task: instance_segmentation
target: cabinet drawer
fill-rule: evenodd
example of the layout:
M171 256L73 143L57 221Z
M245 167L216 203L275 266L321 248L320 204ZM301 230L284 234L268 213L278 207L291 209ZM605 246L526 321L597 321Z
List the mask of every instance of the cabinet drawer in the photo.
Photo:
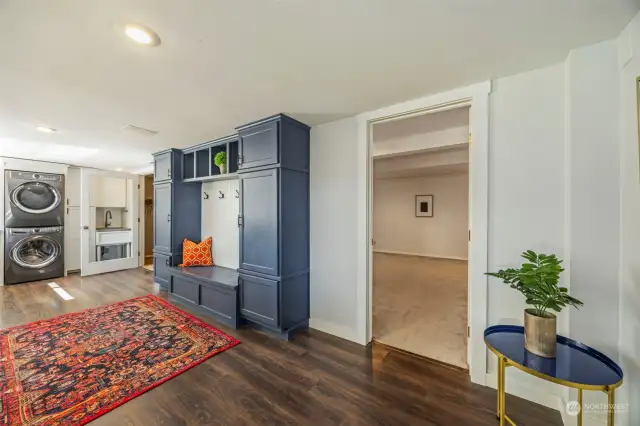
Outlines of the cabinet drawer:
M279 121L272 121L247 128L239 131L240 140L239 141L239 160L238 169L243 170L266 165L275 164L279 162Z
M252 321L266 326L275 327L279 327L279 282L271 280L255 277L245 275L241 275L239 279L240 307L240 311L242 316Z
M174 295L182 298L193 303L198 304L199 302L199 292L200 286L197 282L193 281L174 275L170 277L170 285L169 292Z
M169 271L169 267L171 263L171 256L155 253L154 256L154 281L162 287L160 288L166 289L168 288L170 276Z

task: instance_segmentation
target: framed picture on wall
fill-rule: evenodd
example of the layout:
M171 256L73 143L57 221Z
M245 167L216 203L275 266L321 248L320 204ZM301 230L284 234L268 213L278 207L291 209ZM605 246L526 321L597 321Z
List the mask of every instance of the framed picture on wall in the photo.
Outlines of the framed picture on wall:
M415 208L415 213L416 217L433 217L433 208L434 210L433 201L433 195L416 195Z

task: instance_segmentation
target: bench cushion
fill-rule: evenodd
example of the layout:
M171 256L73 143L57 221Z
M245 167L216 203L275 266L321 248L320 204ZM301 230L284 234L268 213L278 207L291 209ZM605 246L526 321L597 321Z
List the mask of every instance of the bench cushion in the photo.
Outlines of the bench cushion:
M181 273L193 278L217 283L219 284L237 287L239 274L236 270L218 266L212 266L208 267L171 267L170 269L172 273Z

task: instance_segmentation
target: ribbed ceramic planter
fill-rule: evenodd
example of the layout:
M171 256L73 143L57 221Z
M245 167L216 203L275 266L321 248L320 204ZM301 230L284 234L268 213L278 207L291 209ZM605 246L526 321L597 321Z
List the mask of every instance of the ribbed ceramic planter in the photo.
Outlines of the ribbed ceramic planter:
M537 316L534 309L525 309L524 320L525 348L530 352L536 355L548 358L554 358L556 355L556 316L548 312L546 317Z
M220 174L226 174L227 172L227 164L221 164L219 167L220 171Z

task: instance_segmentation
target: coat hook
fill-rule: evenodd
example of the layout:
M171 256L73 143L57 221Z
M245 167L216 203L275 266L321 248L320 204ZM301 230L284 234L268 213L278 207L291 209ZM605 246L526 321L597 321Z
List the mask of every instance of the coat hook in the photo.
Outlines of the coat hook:
M239 198L239 190L236 189L235 191L236 193L235 198Z
M223 199L225 194L221 191L219 189L220 196L217 198L222 199Z
M204 199L209 199L209 194L206 192L204 192Z

